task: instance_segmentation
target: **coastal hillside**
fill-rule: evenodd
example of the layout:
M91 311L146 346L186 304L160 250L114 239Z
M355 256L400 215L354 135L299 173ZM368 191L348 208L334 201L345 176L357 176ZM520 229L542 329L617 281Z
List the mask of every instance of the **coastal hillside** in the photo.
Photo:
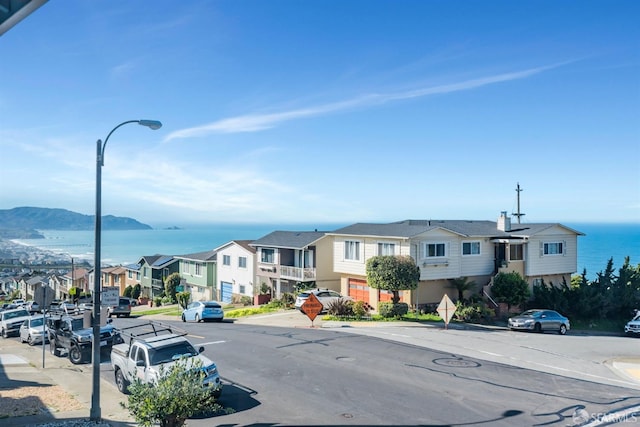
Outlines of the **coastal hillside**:
M10 209L0 209L0 237L21 238L25 233L33 234L33 230L92 230L95 226L95 216L82 214L63 209L57 209L33 207L18 207ZM143 224L132 218L108 215L102 217L102 230L131 230L152 229L149 225Z

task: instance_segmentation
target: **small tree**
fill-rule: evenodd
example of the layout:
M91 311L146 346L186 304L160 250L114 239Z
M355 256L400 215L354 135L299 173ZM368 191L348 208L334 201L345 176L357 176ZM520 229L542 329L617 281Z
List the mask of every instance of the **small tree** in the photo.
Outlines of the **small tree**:
M186 309L191 300L191 293L187 291L183 291L185 292L180 292L176 294L176 298L179 305L184 309Z
M392 302L396 305L399 301L399 291L416 289L420 276L420 270L411 256L375 256L367 260L366 266L367 282L373 288L386 290L393 292Z
M123 294L124 297L128 297L130 298L132 297L132 293L133 289L131 285L129 285L125 287Z
M140 296L141 292L141 285L139 284L137 284L133 286L131 297L137 300Z
M458 294L458 301L464 302L464 292L472 290L476 287L475 281L469 281L467 277L461 277L454 279L450 279L451 286L457 290Z
M174 364L167 367L163 365L157 382L145 383L136 378L128 388L129 395L127 404L121 403L124 408L129 410L138 424L144 427L150 427L158 423L162 427L181 427L190 416L206 412L216 412L223 409L221 405L217 404L212 392L207 387L203 387L204 374L200 360L193 361L183 357Z
M522 278L518 272L508 272L506 273L499 273L494 277L491 289L492 294L496 301L506 303L509 310L513 306L520 306L527 301L531 294L528 283Z
M172 302L176 302L176 298L177 288L181 282L181 278L179 272L174 272L168 276L165 280L165 295L169 297Z

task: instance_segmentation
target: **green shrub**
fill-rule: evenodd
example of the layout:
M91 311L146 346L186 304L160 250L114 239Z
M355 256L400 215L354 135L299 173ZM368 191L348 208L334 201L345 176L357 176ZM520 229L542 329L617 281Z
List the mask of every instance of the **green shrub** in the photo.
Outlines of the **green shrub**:
M179 305L184 309L186 309L186 308L191 301L191 293L187 291L183 291L185 292L179 292L176 294L176 298Z
M354 316L353 305L353 301L342 298L340 298L330 302L327 306L326 310L328 314L338 316Z
M139 425L145 427L150 427L158 424L162 427L181 427L189 417L201 413L219 412L224 409L216 402L215 398L208 388L202 386L204 372L200 368L202 364L200 360L192 361L184 358L169 367L162 366L159 379L153 383L144 383L136 378L128 388L129 394L127 404L121 403L124 408L129 410Z
M380 315L384 318L400 318L408 313L409 308L407 303L399 303L395 304L392 302L386 301L388 302L380 302L378 306L378 310Z
M175 302L171 296L164 296L166 297L162 297L161 301L163 305L170 305L174 303Z
M130 298L132 297L132 293L133 289L131 285L129 285L125 287L123 294L124 297L128 297Z
M368 314L369 310L369 306L364 303L364 301L355 301L352 305L353 315L357 318L361 318Z
M456 311L454 315L457 320L470 323L488 323L495 315L495 311L489 308L482 302L478 302L465 304L459 301L456 304Z
M154 297L153 300L153 305L156 307L160 307L162 304L163 298L161 297Z
M244 306L252 305L253 303L253 298L249 297L251 296L243 295L240 299L240 303Z

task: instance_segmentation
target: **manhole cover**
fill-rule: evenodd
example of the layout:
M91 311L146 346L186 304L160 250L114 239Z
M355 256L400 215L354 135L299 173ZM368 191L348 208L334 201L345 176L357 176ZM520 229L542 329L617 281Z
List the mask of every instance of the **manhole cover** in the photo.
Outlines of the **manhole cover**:
M478 367L481 365L477 362L460 358L443 358L441 359L434 359L433 362L438 365L452 367L463 368L467 368Z

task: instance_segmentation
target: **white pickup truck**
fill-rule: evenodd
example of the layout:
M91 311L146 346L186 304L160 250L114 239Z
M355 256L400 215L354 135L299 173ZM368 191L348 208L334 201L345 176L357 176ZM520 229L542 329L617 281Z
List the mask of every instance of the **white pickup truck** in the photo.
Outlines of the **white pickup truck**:
M114 371L116 385L119 391L126 394L131 383L136 378L145 383L156 382L160 375L162 367L167 368L182 358L186 358L188 363L199 361L198 365L205 373L203 385L211 390L212 394L218 399L223 388L216 364L203 355L204 347L200 347L197 351L185 337L186 333L174 333L171 327L164 327L159 323L151 323L123 329L119 331L127 342L113 346L111 353L111 364ZM135 334L125 329L142 328L152 332L142 332Z

